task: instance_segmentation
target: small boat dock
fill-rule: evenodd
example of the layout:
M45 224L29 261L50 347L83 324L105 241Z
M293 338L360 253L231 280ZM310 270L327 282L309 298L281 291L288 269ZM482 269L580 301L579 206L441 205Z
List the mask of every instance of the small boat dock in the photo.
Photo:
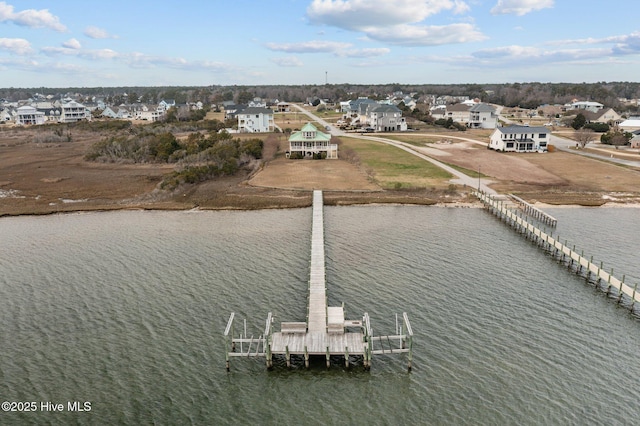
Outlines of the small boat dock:
M291 366L291 357L295 356L304 359L305 367L309 367L310 356L323 356L326 360L326 366L330 367L331 356L343 356L345 367L349 367L350 357L361 358L366 371L370 368L372 355L408 353L408 369L411 370L413 333L407 314L403 312L401 320L396 315L396 329L394 335L382 336L373 336L368 313L359 318L346 320L344 306L328 306L325 267L323 200L322 191L313 191L313 213L311 247L310 274L308 285L308 296L307 317L305 321L291 322L281 322L278 330L274 331L274 320L271 311L266 320L264 333L256 339L247 336L246 321L243 332L235 338L233 330L234 312L230 316L224 333L226 346L226 368L230 370L230 357L265 357L267 369L273 368L273 356L284 356L287 367Z

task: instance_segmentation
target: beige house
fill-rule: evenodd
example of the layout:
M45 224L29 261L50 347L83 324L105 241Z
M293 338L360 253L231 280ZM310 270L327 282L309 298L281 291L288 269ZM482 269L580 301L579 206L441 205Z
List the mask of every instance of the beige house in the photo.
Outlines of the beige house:
M602 109L596 112L589 111L585 111L581 112L586 119L590 123L600 123L607 124L615 126L622 122L622 117L616 112L611 108L605 108L607 109Z

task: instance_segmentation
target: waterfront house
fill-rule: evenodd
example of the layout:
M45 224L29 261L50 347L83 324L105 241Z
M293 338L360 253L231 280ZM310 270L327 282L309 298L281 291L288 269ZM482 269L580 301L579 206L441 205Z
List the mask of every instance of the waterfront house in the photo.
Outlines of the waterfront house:
M261 107L248 107L237 113L238 125L238 132L243 133L269 132L274 131L275 126L273 109Z
M509 126L505 127L499 127L495 129L490 138L489 148L497 151L516 152L543 152L547 151L549 141L550 137L550 133L546 127L540 126L531 127L529 126Z
M308 123L303 126L301 130L293 133L289 138L289 151L287 154L288 157L295 156L301 156L304 158L311 158L315 155L324 153L328 159L334 159L338 158L338 148L337 144L331 144L331 135L320 131L312 123Z

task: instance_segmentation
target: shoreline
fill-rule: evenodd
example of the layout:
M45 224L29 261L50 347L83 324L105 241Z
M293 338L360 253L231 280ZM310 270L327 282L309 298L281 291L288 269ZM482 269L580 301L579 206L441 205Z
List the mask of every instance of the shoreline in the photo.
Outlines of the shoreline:
M31 211L14 213L4 212L0 213L0 219L9 217L38 216L46 216L64 214L102 213L118 211L171 211L192 212L215 211L245 211L286 209L311 207L305 203L288 204L283 202L261 207L250 207L237 205L217 206L208 206L167 203L162 203L119 205L76 206L76 208L42 211ZM413 200L406 200L406 202L395 200L388 202L373 199L368 201L356 200L350 201L341 199L325 205L330 206L338 206L342 207L355 206L429 206L439 208L476 208L480 209L485 207L480 201L473 201L463 200L446 202L433 200L418 203ZM600 205L564 204L555 204L536 202L531 205L542 210L547 209L601 208L608 209L618 209L623 208L640 209L640 203L607 202Z

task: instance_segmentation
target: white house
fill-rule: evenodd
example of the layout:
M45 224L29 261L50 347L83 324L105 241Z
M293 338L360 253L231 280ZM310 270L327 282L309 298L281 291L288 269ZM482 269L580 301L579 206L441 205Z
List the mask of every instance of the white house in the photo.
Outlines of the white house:
M69 123L91 118L91 114L87 110L85 106L75 101L70 101L61 105L61 109L60 122L65 123Z
M579 102L574 102L570 104L568 109L579 110L584 110L594 112L596 112L604 108L604 105L600 103L596 102L586 101L577 101Z
M295 153L299 153L303 157L311 158L315 154L326 153L326 158L330 159L334 159L338 158L338 144L331 144L331 135L321 132L311 123L306 123L301 130L293 133L289 138L289 150L288 157Z
M159 102L158 106L164 111L166 111L171 108L176 106L176 102L175 99L163 99Z
M374 106L370 106L367 110L367 122L369 126L380 132L393 131L407 131L407 124L405 119L402 115L402 111L394 105L376 105Z
M468 127L472 128L493 129L497 127L498 118L494 108L488 104L484 104L480 103L472 106L469 110L469 116Z
M39 111L34 107L26 105L20 107L17 109L16 122L19 125L37 125L44 124L45 120L45 116L44 112Z
M550 133L546 127L540 126L533 127L525 126L510 126L506 127L499 127L495 129L490 138L489 148L497 151L520 152L542 152L547 151L548 144L550 139Z
M640 129L640 117L630 117L630 118L621 122L618 127L623 131L632 132Z
M165 112L161 107L151 108L143 104L143 108L139 110L136 114L136 119L143 120L153 122L160 121L164 118Z
M241 133L268 132L273 131L275 127L273 110L261 107L249 107L237 113L238 125L238 131Z

